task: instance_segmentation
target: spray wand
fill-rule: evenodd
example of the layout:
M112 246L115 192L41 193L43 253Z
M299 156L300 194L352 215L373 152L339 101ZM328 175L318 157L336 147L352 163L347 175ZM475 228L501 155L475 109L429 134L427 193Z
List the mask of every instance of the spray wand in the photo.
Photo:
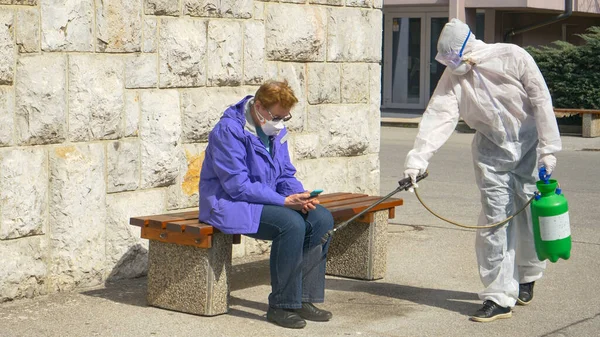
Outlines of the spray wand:
M413 187L413 183L410 177L408 177L403 179L398 182L399 186L393 191L388 194L381 199L376 202L360 212L349 219L343 222L336 227L330 230L321 238L322 244L325 244L333 235L337 231L343 228L378 205L391 197L400 191L404 191L408 190ZM427 171L416 177L416 183L429 176Z

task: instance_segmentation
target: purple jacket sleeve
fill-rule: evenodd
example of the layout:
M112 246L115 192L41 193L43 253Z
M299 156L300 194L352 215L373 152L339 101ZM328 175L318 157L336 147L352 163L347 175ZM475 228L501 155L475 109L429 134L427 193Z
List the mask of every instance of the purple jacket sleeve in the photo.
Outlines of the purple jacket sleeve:
M284 205L285 197L279 194L270 187L258 182L251 182L248 176L248 170L246 160L246 150L244 141L237 131L231 129L231 126L221 125L210 134L209 143L212 148L212 152L214 163L214 170L219 179L224 190L234 201L242 201L263 204Z
M288 196L293 194L300 193L304 192L304 188L300 181L295 177L296 170L291 162L288 149L287 143L286 141L280 150L282 158L281 161L283 164L283 171L281 176L277 180L277 184L276 189L278 193L284 196Z

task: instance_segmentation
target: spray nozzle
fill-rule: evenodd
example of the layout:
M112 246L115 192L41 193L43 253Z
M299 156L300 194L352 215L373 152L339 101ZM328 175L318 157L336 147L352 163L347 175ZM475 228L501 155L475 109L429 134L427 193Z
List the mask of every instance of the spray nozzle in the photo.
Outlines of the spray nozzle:
M546 184L548 184L551 176L551 174L548 174L546 169L545 167L541 167L539 170L539 179L545 183Z

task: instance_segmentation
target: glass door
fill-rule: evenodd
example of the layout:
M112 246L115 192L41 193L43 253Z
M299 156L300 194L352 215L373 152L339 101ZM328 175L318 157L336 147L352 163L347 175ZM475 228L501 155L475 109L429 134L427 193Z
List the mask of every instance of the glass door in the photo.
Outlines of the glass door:
M448 20L447 13L425 13L416 12L412 13L388 13L384 20L383 93L382 108L404 109L422 112L426 105L443 71L443 67L435 61L436 46L439 35L443 26Z
M418 108L422 106L423 100L423 79L424 69L422 65L422 56L425 48L422 42L425 38L425 31L423 27L424 20L421 13L412 13L404 15L390 15L384 19L384 89L383 106L390 108Z
M426 87L428 88L427 102L433 93L438 82L445 68L445 66L436 61L435 57L437 53L437 42L444 26L448 21L448 17L446 13L441 16L438 14L428 14L427 19L429 28L427 34L429 35L426 37L429 42L428 63L427 71L428 75Z

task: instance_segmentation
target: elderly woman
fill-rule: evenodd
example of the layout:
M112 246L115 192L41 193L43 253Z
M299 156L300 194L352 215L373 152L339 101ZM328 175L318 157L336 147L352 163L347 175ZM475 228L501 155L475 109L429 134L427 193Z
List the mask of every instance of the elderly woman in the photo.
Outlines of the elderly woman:
M199 220L212 225L224 233L243 234L257 239L272 240L270 260L270 271L272 291L269 298L268 320L286 328L304 328L306 320L325 321L331 320L332 314L313 305L324 301L325 259L329 243L322 244L321 237L334 226L331 213L320 205L317 198L311 197L294 175L296 171L290 160L288 149L288 134L284 123L292 118L291 109L298 101L287 82L268 81L259 88L254 96L248 96L226 109L223 115L210 134L200 178L200 205Z

